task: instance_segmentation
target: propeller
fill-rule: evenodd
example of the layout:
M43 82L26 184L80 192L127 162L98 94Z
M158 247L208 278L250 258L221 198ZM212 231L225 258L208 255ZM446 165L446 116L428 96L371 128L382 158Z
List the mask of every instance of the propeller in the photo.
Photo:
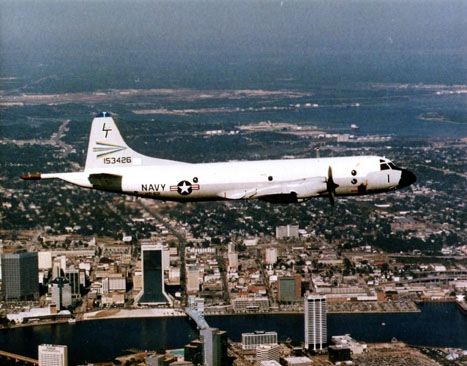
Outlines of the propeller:
M328 171L328 176L326 182L326 187L331 205L334 206L335 202L335 200L336 188L340 186L333 181L332 170L331 166L329 166Z

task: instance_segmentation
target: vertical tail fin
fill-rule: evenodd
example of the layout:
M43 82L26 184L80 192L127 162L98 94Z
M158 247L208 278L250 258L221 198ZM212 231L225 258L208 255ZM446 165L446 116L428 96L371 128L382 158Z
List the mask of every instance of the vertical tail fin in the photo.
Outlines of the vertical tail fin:
M123 139L110 113L103 112L93 119L90 133L86 161L85 170L89 170L102 168L140 166L175 164L181 164L181 162L154 158L145 156L136 152L127 145Z

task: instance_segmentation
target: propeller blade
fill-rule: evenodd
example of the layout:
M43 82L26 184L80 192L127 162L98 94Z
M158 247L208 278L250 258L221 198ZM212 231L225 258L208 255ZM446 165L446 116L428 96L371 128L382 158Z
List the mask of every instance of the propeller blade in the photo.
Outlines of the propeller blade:
M328 175L326 183L327 189L328 194L330 202L330 203L333 207L335 203L335 197L336 189L339 185L334 182L333 179L332 170L331 166L329 166L328 171Z

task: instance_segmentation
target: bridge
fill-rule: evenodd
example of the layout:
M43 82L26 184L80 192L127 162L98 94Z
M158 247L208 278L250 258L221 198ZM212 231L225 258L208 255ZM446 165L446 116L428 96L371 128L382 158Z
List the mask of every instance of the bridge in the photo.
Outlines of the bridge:
M38 366L39 364L38 360L34 359L24 356L0 350L0 364L3 365L17 365L15 366L23 365L27 365Z
M185 313L196 323L197 327L197 328L201 330L210 328L207 322L202 314L196 310L192 308L188 307L185 308Z

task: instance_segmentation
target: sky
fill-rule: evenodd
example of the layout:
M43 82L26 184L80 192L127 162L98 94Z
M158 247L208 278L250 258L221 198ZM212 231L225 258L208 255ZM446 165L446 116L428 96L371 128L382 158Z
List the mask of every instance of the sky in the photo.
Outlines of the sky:
M322 78L314 77L319 82L337 82L336 72L345 80L357 81L367 72L377 81L391 81L392 76L399 71L403 74L395 79L414 78L422 82L464 82L467 74L467 2L436 0L419 1L329 0L305 1L180 1L78 0L4 1L0 2L0 74L4 77L18 74L35 76L52 72L86 78L90 73L149 77L154 74L180 75L180 84L193 82L196 73L209 80L209 76L232 80L238 75L253 78L268 77L267 70L282 76L303 77L309 80L308 73L321 74Z

